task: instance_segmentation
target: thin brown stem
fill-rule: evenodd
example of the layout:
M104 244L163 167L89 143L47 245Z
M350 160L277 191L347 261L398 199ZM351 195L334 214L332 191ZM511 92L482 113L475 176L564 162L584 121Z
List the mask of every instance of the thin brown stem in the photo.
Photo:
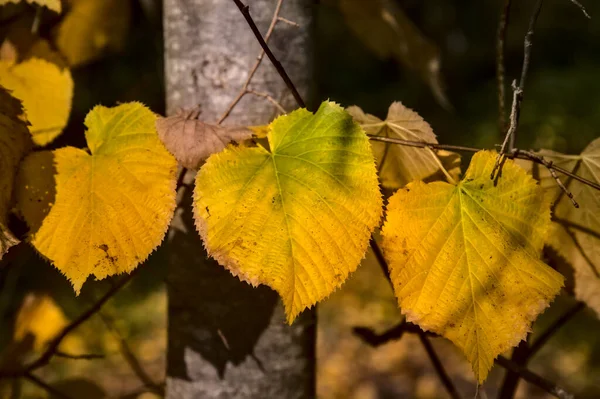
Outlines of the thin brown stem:
M155 383L146 371L129 345L127 341L118 330L112 318L104 313L102 312L97 313L105 325L113 334L119 342L120 350L123 357L134 373L137 377L148 390L160 396L164 396L164 388L162 385Z
M443 384L450 397L454 399L460 399L461 397L451 380L446 371L436 352L428 338L424 332L421 329L418 333L418 336L432 363L440 380Z
M530 347L528 355L528 359L533 358L537 353L557 331L570 321L572 318L585 308L585 303L579 302L568 310L549 327L534 341Z
M266 93L248 89L246 93L251 94L265 99L275 106L282 114L286 114L287 112L280 103L273 98L273 97Z
M300 107L306 107L304 101L282 65L274 55L257 27L250 14L248 6L243 4L240 0L233 0L233 1L242 13L260 45L275 68L284 81L286 85L291 92ZM275 23L277 20L275 17Z
M502 356L499 356L495 361L495 363L506 369L516 373L526 381L535 386L560 399L574 399L574 396L562 388L540 376Z
M248 88L263 59L266 51L262 48L255 63L251 69L239 93L231 102L226 110L216 123L221 124L230 114L235 107L244 96L249 93ZM277 23L280 19L279 15L283 1L284 0L278 0L273 15L270 25L265 35L264 42L268 43Z
M86 354L76 355L67 353L57 350L55 354L56 358L57 357L74 360L90 360L101 359L105 358L105 355L101 354Z
M505 103L506 99L505 88L505 60L507 27L509 23L512 0L505 0L502 12L500 18L497 31L496 56L496 71L498 95L498 111L499 115L498 122L500 133L505 135L506 129L506 107Z
M52 398L71 399L71 397L63 393L50 385L30 372L28 372L23 375L23 377L44 390L49 393Z
M496 160L491 176L492 181L496 179L501 175L502 163L507 153L513 151L515 147L516 136L520 117L520 113L524 94L524 90L526 79L528 74L531 57L535 27L543 4L543 0L538 0L535 6L534 11L530 19L528 30L525 36L524 43L524 54L520 80L518 86L514 80L512 85L513 91L513 98L511 110L510 124L500 151Z
M577 6L583 13L586 18L591 19L591 17L589 13L588 13L586 9L579 1L575 0L570 0L570 2Z
M516 149L511 153L507 155L511 158L524 159L542 165L548 169L550 169L572 178L599 191L600 189L600 184L594 182L579 176L564 168L557 166L546 160L542 157L530 151ZM369 139L373 141L378 141L418 148L429 148L433 150L443 150L465 152L475 153L484 150L481 148L433 143L406 140L388 137L384 137L368 135Z
M52 340L44 352L35 360L21 369L15 370L0 370L0 378L13 378L26 377L27 374L47 365L59 350L59 346L66 337L81 325L101 310L105 303L113 297L127 284L131 281L141 268L139 266L131 273L123 277L113 286L96 302L87 310L69 324Z

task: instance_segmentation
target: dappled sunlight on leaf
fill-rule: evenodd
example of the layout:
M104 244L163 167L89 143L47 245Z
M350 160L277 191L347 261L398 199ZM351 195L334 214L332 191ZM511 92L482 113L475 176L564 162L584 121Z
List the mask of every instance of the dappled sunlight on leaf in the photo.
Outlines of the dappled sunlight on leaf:
M385 224L382 231L384 253L390 268L390 273L401 310L411 322L451 340L465 353L479 382L484 382L495 357L519 343L530 330L531 323L558 293L563 284L563 277L540 260L541 251L550 223L550 208L542 190L524 170L509 160L504 164L501 177L496 185L489 177L497 155L484 150L474 156L463 180L456 185L439 182L427 184L420 182L411 183L390 198Z
M342 108L333 103L324 102L315 115L302 108L273 122L268 136L271 152L262 147L246 148L229 147L225 151L211 156L196 177L194 209L196 224L209 254L238 277L253 284L265 284L276 290L282 297L290 324L301 311L326 297L344 282L350 273L354 271L366 251L370 235L380 220L382 202L373 158L368 140L363 131Z
M38 153L27 159L20 174L18 191L19 209L32 229L31 242L38 251L49 259L72 283L77 294L90 273L99 279L115 274L130 272L160 244L166 232L175 208L175 189L176 161L166 150L158 138L154 125L156 116L140 103L129 103L112 108L97 106L86 116L86 136L90 153L73 147L61 148L50 153ZM54 201L51 178L55 180L56 196Z

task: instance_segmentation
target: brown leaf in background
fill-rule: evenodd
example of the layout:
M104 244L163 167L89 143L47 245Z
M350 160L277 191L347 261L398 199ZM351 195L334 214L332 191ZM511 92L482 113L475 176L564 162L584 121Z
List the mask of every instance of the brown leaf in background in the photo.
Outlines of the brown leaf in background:
M417 148L375 141L371 143L378 167L380 179L383 187L391 189L399 188L414 180L428 180L435 176L444 179L444 175L441 171L441 167L445 168L452 177L457 181L460 174L460 155L449 151L434 151L428 148ZM382 120L373 115L365 113L357 106L348 107L347 110L358 124L362 126L366 133L378 136L433 143L437 143L436 136L428 123L418 114L411 109L406 107L401 102L393 102L389 108L386 119Z
M240 142L251 138L254 132L250 129L245 127L234 127L213 125L205 123L197 119L200 112L198 108L190 111L183 111L174 116L157 119L156 126L159 137L165 146L175 157L182 166L189 169L198 169L202 162L212 154L219 152L232 142Z
M377 57L382 59L393 58L405 67L419 73L421 77L429 86L437 102L446 109L452 108L442 87L440 72L440 52L437 46L422 34L419 30L405 14L401 8L391 0L338 0L339 7L349 28Z
M553 230L549 235L548 243L562 255L573 268L575 281L575 296L596 311L596 315L600 316L600 191L577 181L571 181L563 177L562 179L581 207L575 208L569 199L558 186L547 169L526 160L520 163L526 170L531 170L534 177L538 177L542 186L553 201L558 201L553 212ZM541 150L537 153L555 165L561 167L589 180L600 184L600 137L590 143L580 155L568 155L549 150Z

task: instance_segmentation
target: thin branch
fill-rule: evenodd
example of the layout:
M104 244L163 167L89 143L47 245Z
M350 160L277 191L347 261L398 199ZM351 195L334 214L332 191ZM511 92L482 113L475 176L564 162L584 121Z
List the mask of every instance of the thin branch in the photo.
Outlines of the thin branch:
M507 368L498 396L498 399L510 399L514 398L520 379L520 374L517 372ZM525 367L527 365L529 350L528 341L521 341L517 347L513 351L511 355L511 362L521 367ZM527 339L529 339L528 335Z
M23 377L49 393L51 397L56 398L67 399L71 399L71 397L61 392L55 388L45 382L30 372L28 372L23 375Z
M217 124L221 124L230 114L235 107L248 92L248 87L264 58L265 50L261 48L261 51L257 57L256 61L249 73L247 78L240 91L217 122ZM273 15L271 22L264 39L265 44L269 42L271 36L280 17L279 16L283 0L278 0Z
M297 28L301 26L297 23L293 21L287 19L283 17L280 16L276 19L279 21L287 24Z
M583 13L586 18L591 19L591 17L589 13L588 13L586 9L579 1L575 0L570 0L570 2L577 6Z
M594 182L579 176L564 168L557 166L546 160L542 157L530 151L516 149L507 155L511 158L514 158L528 160L570 177L597 190L600 190L600 184ZM383 137L371 135L367 135L371 141L378 141L418 148L429 148L435 150L443 150L476 153L485 149L465 146L449 145L416 141L406 140L388 137Z
M233 0L233 1L242 13L248 24L265 53L270 60L277 71L284 81L294 97L299 106L303 108L306 106L301 96L285 70L281 64L274 55L268 46L257 27L252 18L249 11L249 7L245 5L239 0Z
M451 398L456 399L460 399L461 397L455 387L450 378L446 372L429 339L421 329L418 334L420 340L430 359L439 378L443 384Z
M266 93L248 89L247 92L249 94L255 95L255 96L263 98L270 102L283 114L286 114L287 112L280 103L273 98L273 97Z
M498 94L498 110L499 114L498 123L501 134L505 134L506 128L505 83L505 62L504 62L506 47L506 40L507 28L510 18L510 9L512 4L512 0L505 0L498 27L497 32L496 57L496 71Z
M78 360L90 360L101 359L105 358L105 355L101 354L87 354L75 355L67 353L57 350L54 356L67 359Z
M515 80L512 85L513 91L513 98L511 112L510 124L500 151L493 169L491 179L494 180L501 174L501 163L508 152L512 152L515 146L516 134L519 122L521 109L524 93L524 89L530 63L534 31L543 4L543 0L538 0L535 6L524 41L524 54L520 80L518 87Z
M419 337L429 357L440 380L446 389L451 398L456 399L461 399L451 380L447 374L433 347L427 338L427 334L419 327L411 323L404 321L394 328L382 336L378 337L374 334L369 334L368 329L358 327L354 329L354 333L362 337L371 338L371 342L377 342L378 340L383 343L382 338L388 340L401 338L404 332L412 332L418 334ZM387 279L393 287L393 283L390 278L388 265L378 244L374 237L371 236L370 245L377 259L379 264Z
M554 396L561 399L574 399L574 396L562 388L540 376L502 356L499 356L495 361L495 363L506 369L516 373L526 381L540 388Z
M148 390L162 397L165 395L163 386L154 382L150 376L145 370L126 340L121 334L117 328L112 318L103 312L97 313L105 325L113 334L119 342L121 353L127 363L138 378L147 389Z
M508 370L518 373L521 378L528 382L561 399L573 399L573 395L540 376L500 355L495 361L496 364ZM411 333L417 333L421 329L417 326L404 321L381 334L379 334L367 327L354 327L354 333L366 343L374 347L382 345L400 337L406 332ZM428 332L424 332L425 335L432 337L439 337L439 335ZM367 340L362 338L367 336Z
M131 273L125 276L121 279L103 295L100 299L63 329L50 343L44 352L34 361L19 370L0 370L0 378L15 378L24 377L31 372L47 365L56 354L61 343L68 335L89 319L100 311L104 304L117 294L137 273L142 267L138 267Z
M544 333L537 338L529 348L528 359L530 359L536 355L537 353L556 332L574 317L578 313L585 308L585 303L579 302L572 307L566 312L549 327L544 332Z

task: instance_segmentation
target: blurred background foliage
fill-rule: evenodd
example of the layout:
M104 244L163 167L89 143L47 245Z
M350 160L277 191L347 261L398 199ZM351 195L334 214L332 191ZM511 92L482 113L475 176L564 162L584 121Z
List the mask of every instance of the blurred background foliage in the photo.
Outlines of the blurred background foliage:
M421 114L431 125L442 143L492 148L500 141L495 74L495 37L502 1L434 0L322 0L316 8L316 97L320 100L328 98L347 106L357 104L367 112L384 118L391 101L401 101ZM50 147L84 146L83 118L96 103L109 106L126 101L142 101L157 113L165 113L160 0L68 0L61 16L23 3L0 8L0 43L9 38L23 57L31 52L71 66L75 85L73 108L67 129ZM318 393L320 398L444 398L445 392L416 336L406 335L401 339L372 349L351 333L354 326L366 326L381 332L402 320L389 285L370 252L360 268L340 290L319 306L318 365ZM163 388L166 342L166 275L164 255L159 249L129 286L60 346L68 354L100 354L101 359L83 360L56 358L36 375L74 398L158 398ZM600 123L600 23L600 2L586 1L591 22L569 0L547 0L536 30L531 69L527 83L517 145L523 148L545 148L577 154L598 134ZM5 366L33 358L63 325L80 313L111 286L111 279L87 284L77 299L66 279L25 245L13 249L0 263L0 362ZM600 322L592 311L585 309L557 334L530 363L530 368L583 398L600 398ZM519 76L523 50L523 40L534 1L513 2L506 54L507 83ZM463 397L475 397L475 384L468 364L453 346L440 338L432 342ZM45 398L48 394L31 383L0 381L0 397ZM534 337L575 302L565 293L535 322ZM481 391L494 398L504 372L496 367ZM521 381L518 393L519 398L542 398L548 395ZM33 23L39 23L38 34L48 42L35 44L27 36ZM74 27L61 28L73 10L77 10ZM81 47L81 37L92 37L93 49ZM70 28L71 33L61 40L60 30Z

